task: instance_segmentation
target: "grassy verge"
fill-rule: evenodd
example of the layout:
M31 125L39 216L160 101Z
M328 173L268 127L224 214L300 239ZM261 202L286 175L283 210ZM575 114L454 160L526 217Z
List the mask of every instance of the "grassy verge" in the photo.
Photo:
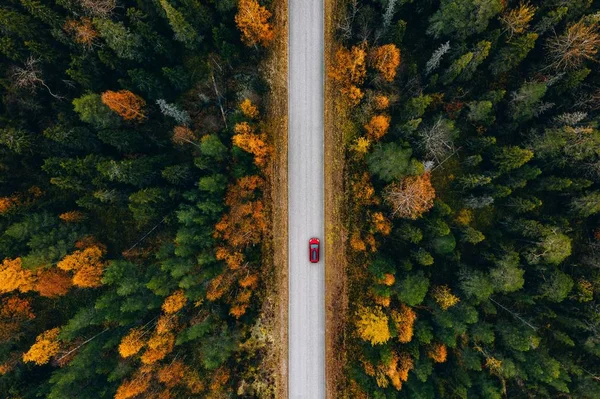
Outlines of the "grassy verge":
M274 0L272 9L274 22L277 30L277 37L271 45L270 53L263 66L263 73L270 87L270 91L265 108L268 110L265 131L268 134L274 150L270 167L270 177L266 194L272 226L271 240L266 244L270 247L265 253L265 274L267 278L267 290L263 308L263 316L266 321L266 326L273 339L274 344L263 362L263 367L267 368L276 382L276 398L287 398L288 394L287 376L288 342L288 228L287 158L288 91L287 84L288 58L288 7L287 0Z
M326 290L325 294L326 318L326 394L329 399L342 397L345 384L344 368L346 359L345 340L345 326L348 305L346 267L346 235L344 207L345 158L343 126L347 111L340 98L339 91L334 88L333 84L326 74L325 83L325 168L324 172L325 198L325 276ZM328 70L336 50L335 31L339 19L343 14L345 0L325 0L325 71Z

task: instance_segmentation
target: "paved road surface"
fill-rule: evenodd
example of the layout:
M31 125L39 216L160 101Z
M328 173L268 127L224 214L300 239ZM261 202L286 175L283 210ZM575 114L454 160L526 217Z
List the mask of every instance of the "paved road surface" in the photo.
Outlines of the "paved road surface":
M324 120L323 109L324 61L323 0L289 0L289 137L288 141L289 253L289 398L294 399L298 398L315 399L325 398L325 327L323 245L324 220L323 201L323 144ZM308 257L308 239L317 236L321 241L321 261L317 264L310 264Z

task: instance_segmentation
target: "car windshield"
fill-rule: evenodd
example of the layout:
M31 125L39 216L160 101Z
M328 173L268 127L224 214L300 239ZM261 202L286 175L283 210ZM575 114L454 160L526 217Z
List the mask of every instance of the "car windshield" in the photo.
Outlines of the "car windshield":
M318 248L318 244L311 244L310 247L311 249L316 250Z

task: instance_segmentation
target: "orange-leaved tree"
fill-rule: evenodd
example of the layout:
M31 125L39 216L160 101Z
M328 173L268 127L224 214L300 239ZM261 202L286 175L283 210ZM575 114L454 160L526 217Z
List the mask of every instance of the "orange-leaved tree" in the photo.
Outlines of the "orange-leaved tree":
M239 0L238 5L238 11L235 17L235 21L238 28L242 34L242 40L246 45L251 46L261 45L266 46L274 39L274 30L268 20L271 16L271 12L259 4L257 0Z
M365 42L358 46L354 46L350 49L342 47L336 51L335 58L328 72L329 77L339 86L339 90L346 98L351 105L356 105L360 102L364 95L360 87L363 83L366 75L366 60L367 56L365 48L367 44Z
M135 120L140 121L145 119L144 106L145 108L146 102L141 97L128 90L111 91L109 90L101 94L102 102L106 105L113 111L126 120Z
M127 399L136 397L141 394L147 391L150 386L152 378L152 373L150 369L143 367L129 380L125 380L118 388L114 398L117 399Z
M246 98L240 103L240 109L243 115L249 118L254 119L258 117L259 116L259 112L258 107L254 105L250 99Z
M33 362L38 365L43 365L49 362L49 360L59 352L60 348L58 337L60 331L59 327L46 331L36 337L36 341L29 350L29 351L23 354L23 361L28 362Z
M142 364L152 364L165 358L173 350L175 341L175 334L170 330L168 331L155 331L146 344L147 348L141 357Z
M32 312L30 301L27 299L22 299L15 296L2 298L0 305L0 341L5 343L17 337L19 331L23 322L34 319L36 315Z
M399 342L403 343L407 343L411 341L413 336L413 329L414 323L417 317L415 312L409 307L401 303L399 311L395 311L395 310L391 312L391 317L395 325L396 329L398 333L398 338Z
M184 307L187 302L187 299L183 291L184 290L177 290L172 294L165 299L162 306L162 310L167 314L171 314L176 313Z
M83 212L79 211L69 211L59 215L59 218L63 221L67 223L78 223L83 221L86 219L86 215Z
M579 21L569 26L565 33L559 36L556 36L548 40L547 47L551 62L551 66L560 70L570 70L579 67L584 61L588 60L593 61L600 50L600 20L597 18L583 18Z
M144 337L144 333L143 329L139 328L135 328L130 330L128 334L124 337L122 339L119 345L118 350L121 357L126 358L132 356L136 354L143 348L146 343L143 338Z
M176 126L173 130L172 140L175 144L182 145L188 143L198 147L201 147L194 142L197 138L194 132L189 128L185 126Z
M367 137L373 141L377 141L383 137L387 132L389 128L391 119L389 115L381 114L383 115L376 115L371 118L368 124L364 125L364 127L367 132Z
M391 82L393 81L396 75L397 69L400 64L401 59L400 56L400 50L393 44L382 45L371 50L369 57L370 65L380 73L384 80Z
M435 197L435 190L431 183L430 176L430 172L425 172L424 174L416 176L408 176L404 178L399 182L394 182L387 186L384 191L384 200L392 209L392 216L411 219L416 219L433 207L433 201Z
M207 300L215 301L234 288L236 280L242 289L236 288L237 293L226 298L227 302L231 304L230 314L237 318L245 313L250 302L252 292L258 285L257 279L249 278L252 273L250 263L244 261L243 251L247 248L260 243L267 231L267 225L263 202L260 198L260 193L265 183L261 177L255 175L242 177L229 187L224 201L229 208L228 213L224 215L215 227L214 237L224 242L217 248L216 255L217 259L225 261L227 268L223 273L215 277L209 284L207 292Z
M388 386L388 381L385 377L387 376L393 387L397 390L401 390L402 386L402 382L408 381L408 372L413 369L414 363L409 354L404 352L400 353L392 352L391 358L388 364L383 364L379 365L376 375L378 386L384 388Z
M68 18L62 28L68 33L72 35L75 42L89 49L93 46L95 41L99 36L97 31L95 28L91 19L84 16L81 20L74 20Z
M431 358L434 362L439 363L444 363L447 359L447 348L445 344L441 343L433 343L430 347L427 354L429 358Z
M54 268L43 269L36 273L36 281L34 289L36 291L42 296L47 297L56 297L65 295L72 286L72 277L66 272L62 270Z
M373 100L375 109L380 110L384 110L388 108L390 104L390 101L388 97L383 95L376 95Z
M236 134L232 138L233 144L254 155L254 162L257 166L262 167L265 165L271 152L271 147L266 143L267 138L265 133L257 134L255 133L253 128L246 122L242 122L235 125L234 130Z

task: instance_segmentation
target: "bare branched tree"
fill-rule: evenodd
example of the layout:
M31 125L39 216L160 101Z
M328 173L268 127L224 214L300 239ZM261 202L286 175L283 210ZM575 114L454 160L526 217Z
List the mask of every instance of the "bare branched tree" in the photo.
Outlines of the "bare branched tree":
M431 160L438 164L450 154L456 151L453 142L454 126L452 122L446 119L440 117L434 124L419 131L418 133L420 140L418 144L419 147L424 150L427 160Z
M597 21L589 21L582 20L570 26L562 35L551 38L547 43L547 48L551 62L550 66L558 70L570 70L578 67L586 60L594 60L600 48L600 34Z
M116 0L79 0L80 5L84 8L86 12L94 16L101 17L109 17L116 6Z
M352 32L354 20L358 11L358 0L351 0L349 10L345 14L338 24L338 30L342 41L349 41L352 37Z
M15 66L12 67L11 74L12 81L14 86L20 89L25 89L34 92L40 85L46 88L50 95L57 99L63 99L63 97L52 92L52 91L42 78L42 71L40 65L40 60L37 58L29 57L23 67Z

